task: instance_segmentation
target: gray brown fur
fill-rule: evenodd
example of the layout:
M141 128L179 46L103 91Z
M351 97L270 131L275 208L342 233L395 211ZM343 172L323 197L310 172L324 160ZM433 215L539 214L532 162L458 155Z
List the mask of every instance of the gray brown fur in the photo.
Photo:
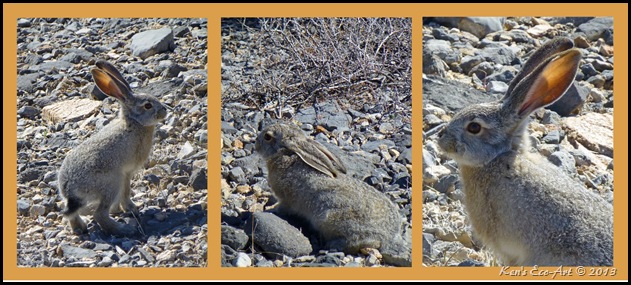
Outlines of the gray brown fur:
M137 207L131 200L131 178L145 163L151 150L155 125L166 117L166 108L154 96L143 94L133 94L128 84L116 69L108 62L98 61L92 72L96 84L106 95L118 98L120 105L119 117L106 126L67 154L59 171L58 180L61 193L67 202L63 214L69 222L73 231L77 233L87 232L87 226L78 213L91 204L97 203L93 214L94 218L105 232L116 235L129 236L137 233L137 229L133 226L117 222L110 217L110 211L115 212L120 210L137 213Z
M325 149L322 145L307 137L297 126L286 124L273 124L262 131L256 141L256 149L266 161L269 173L268 182L282 209L287 212L307 219L325 240L328 248L342 250L353 255L363 248L381 248L398 247L404 244L401 236L402 226L402 217L397 206L385 195L367 184L348 175L342 161ZM311 167L315 164L326 165L327 170ZM320 160L318 162L304 160Z
M469 106L460 111L444 129L439 140L439 146L458 163L465 196L465 205L474 230L480 239L505 265L526 266L578 266L611 266L613 262L613 212L612 205L570 177L539 154L529 153L525 129L528 123L528 117L536 109L551 104L560 98L573 80L580 60L580 51L573 49L571 39L559 38L548 42L532 55L504 98L498 102ZM480 124L481 130L477 133L467 130L472 121ZM541 102L531 99L539 93L551 95ZM537 87L546 85L557 90L546 93L532 91L551 90Z

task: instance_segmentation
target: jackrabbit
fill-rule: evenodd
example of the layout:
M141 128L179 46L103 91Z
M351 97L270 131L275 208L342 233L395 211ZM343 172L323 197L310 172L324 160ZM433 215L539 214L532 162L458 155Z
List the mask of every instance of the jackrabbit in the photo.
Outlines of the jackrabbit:
M541 155L528 152L528 139L526 129L530 114L539 108L552 104L563 95L573 81L581 58L580 50L573 48L572 40L565 38L556 38L541 46L524 65L523 69L511 83L505 96L497 102L468 106L457 113L441 133L438 143L448 156L454 159L458 164L465 194L465 204L473 229L483 243L488 247L507 265L532 266L536 265L545 266L573 265L590 266L611 266L613 257L613 212L612 205L571 178Z
M280 209L308 220L324 239L329 249L337 249L353 255L363 248L375 248L380 249L397 248L405 245L401 236L402 226L402 217L397 206L383 193L365 183L346 174L347 170L343 162L322 145L306 136L298 126L278 122L264 128L257 138L255 148L266 161L269 175L268 182L272 191L278 200Z
M110 123L97 133L68 153L59 171L58 180L61 193L66 201L66 206L62 213L75 233L83 233L88 229L78 211L92 203L97 203L94 218L105 232L116 235L127 236L133 235L138 232L135 227L117 222L109 216L110 211L117 211L119 207L123 210L138 213L137 207L130 199L131 192L130 185L132 176L143 166L149 155L151 149L155 125L166 117L167 112L165 106L160 103L158 99L150 95L132 93L130 86L117 69L108 62L98 61L91 71L94 80L98 88L107 95L118 99L120 105L119 118Z

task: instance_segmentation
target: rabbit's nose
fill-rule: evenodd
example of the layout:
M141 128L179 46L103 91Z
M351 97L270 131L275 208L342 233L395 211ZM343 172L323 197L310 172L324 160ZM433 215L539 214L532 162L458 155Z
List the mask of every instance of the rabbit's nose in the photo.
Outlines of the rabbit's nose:
M158 119L162 120L163 119L166 117L167 113L166 109L160 109L158 112Z

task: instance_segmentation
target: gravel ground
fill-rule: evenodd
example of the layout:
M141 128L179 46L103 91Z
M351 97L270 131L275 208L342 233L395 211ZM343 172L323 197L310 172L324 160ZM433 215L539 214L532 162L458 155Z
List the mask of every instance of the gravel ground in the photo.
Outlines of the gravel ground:
M304 132L341 157L353 175L383 192L397 204L406 218L405 237L411 239L411 50L410 19L291 19L287 20L253 19L222 19L222 201L222 266L255 267L358 267L393 266L385 263L380 252L376 250L351 255L323 248L317 234L305 222L293 217L282 219L267 213L276 203L267 182L267 171L260 157L254 150L254 142L263 125L278 118L297 123ZM265 224L275 238L269 238L262 232L252 236L252 219ZM356 40L364 44L364 48L351 45ZM270 248L285 252L280 254Z
M575 46L581 49L583 56L576 80L562 99L545 109L536 111L529 126L531 144L540 153L587 187L609 201L613 199L613 18L536 18L530 17L510 18L468 18L462 21L454 18L425 18L423 25L423 128L424 134L423 157L423 264L429 266L494 266L498 262L473 235L462 201L464 197L455 162L443 156L437 144L436 128L449 120L454 112L467 105L496 100L501 97L529 54L544 42L556 36L565 36L574 40Z
M207 265L207 161L206 157L207 131L207 23L205 19L18 19L18 52L17 195L17 261L19 267L198 267ZM119 107L114 98L107 98L95 87L89 71L98 59L105 59L116 66L137 93L151 93L172 109L162 123L157 126L152 152L146 165L132 180L132 199L139 207L143 235L131 238L118 238L104 234L98 225L87 214L89 233L81 235L74 235L60 213L64 206L57 185L57 173L66 154L117 116ZM112 214L115 219L129 222L133 217L123 214Z

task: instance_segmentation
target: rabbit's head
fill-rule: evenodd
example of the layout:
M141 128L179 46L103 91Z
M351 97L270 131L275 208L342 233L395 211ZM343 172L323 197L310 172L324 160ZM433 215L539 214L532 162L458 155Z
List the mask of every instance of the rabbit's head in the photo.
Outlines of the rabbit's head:
M268 126L262 130L256 140L255 149L264 159L268 160L273 157L285 155L291 155L295 154L304 162L316 170L325 174L331 177L336 177L341 173L346 173L346 169L341 160L316 141L307 138L300 128L294 125L279 123Z
M524 142L525 128L530 114L537 109L552 104L564 94L574 80L581 57L580 50L572 48L573 44L571 40L566 38L558 38L548 42L533 53L520 72L511 83L506 94L500 101L469 106L459 111L442 131L438 143L445 153L462 165L482 167L501 154L511 150L518 151Z
M96 67L91 70L93 78L98 88L105 94L118 99L121 104L122 117L126 120L133 120L144 126L151 126L155 125L164 119L167 113L166 107L155 97L147 94L135 94L131 91L131 87L118 70L114 66L107 62L101 60L96 63Z

